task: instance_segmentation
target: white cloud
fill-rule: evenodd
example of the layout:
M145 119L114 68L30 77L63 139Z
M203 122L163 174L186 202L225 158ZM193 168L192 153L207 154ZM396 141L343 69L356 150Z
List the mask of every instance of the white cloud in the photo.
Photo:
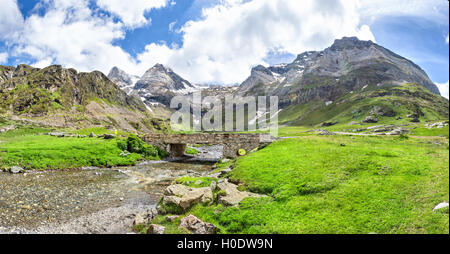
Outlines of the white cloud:
M145 13L153 9L158 8L165 7L169 0L135 0L131 1L117 0L97 0L97 5L102 8L108 11L122 20L125 26L135 28L147 24L151 21L145 17Z
M178 49L171 49L164 45L151 44L139 57L140 61L151 63L160 62L168 65L188 79L196 83L213 82L235 83L244 80L249 74L250 68L256 64L262 63L269 52L285 52L295 54L314 49L319 50L331 45L334 39L346 36L357 36L361 39L375 39L367 25L361 25L357 11L358 6L357 1L323 1L310 0L301 2L289 0L274 1L270 0L247 1L233 0L224 0L221 4L203 10L202 20L187 22L180 30L183 34L183 46ZM165 52L162 59L158 58L161 51Z
M44 15L34 14L27 18L24 24L22 32L15 42L17 45L14 50L14 54L24 54L36 60L35 65L41 67L54 63L75 68L81 71L90 71L98 69L105 72L115 64L122 64L129 68L134 63L129 54L125 52L118 46L114 46L113 41L124 38L124 31L122 23L115 23L111 18L95 16L88 6L89 0L51 0L45 5L46 11Z
M7 63L8 57L8 53L4 52L0 52L0 64L2 64Z
M17 5L17 0L0 0L0 38L4 38L7 39L14 36L15 32L20 29L23 23L23 18L21 13Z
M445 40L448 45L449 43L449 35L448 33Z
M410 1L400 0L398 6L390 1L382 0L383 5L365 0L307 0L303 1L291 0L217 0L215 5L206 0L195 0L193 6L198 2L208 2L207 7L202 10L202 16L195 20L187 22L178 30L183 36L183 45L167 45L163 42L159 43L149 43L135 59L114 42L124 39L126 31L149 23L148 12L155 8L171 5L176 1L162 0L137 0L133 1L113 0L95 0L98 6L113 16L103 14L96 9L92 9L91 0L41 0L41 11L28 17L24 22L15 0L0 0L7 8L0 8L0 34L13 31L21 34L11 39L15 47L9 54L11 58L24 53L34 60L35 66L42 67L52 64L60 64L83 71L99 70L106 73L115 65L132 74L141 74L156 63L162 63L172 68L181 75L194 83L213 82L233 83L242 81L249 75L251 67L257 64L263 64L268 54L285 53L298 54L308 50L320 50L331 45L334 39L346 36L356 36L361 39L376 41L370 29L371 20L390 15L423 15L420 9L429 10L435 18L440 18L441 12L435 10L436 0L431 0L429 7L422 1L417 1L410 5L402 4ZM174 29L174 24L170 24L169 30ZM13 24L6 27L2 24Z
M442 96L448 99L449 99L449 81L445 82L447 83L435 83L439 89L440 92Z

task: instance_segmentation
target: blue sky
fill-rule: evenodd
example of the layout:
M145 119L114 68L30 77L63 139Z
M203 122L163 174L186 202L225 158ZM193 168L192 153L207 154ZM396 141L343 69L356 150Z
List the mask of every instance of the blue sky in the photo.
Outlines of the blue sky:
M139 75L156 63L163 63L195 83L239 83L249 75L251 67L260 64L273 64L292 61L295 55L307 50L320 50L331 45L334 39L344 36L357 36L361 39L371 39L383 46L413 61L423 68L434 82L447 85L448 92L449 68L448 20L449 10L447 0L383 0L379 1L361 0L317 0L313 1L277 0L132 0L125 1L116 0L0 0L3 7L0 11L0 64L11 65L26 63L41 67L52 64L59 64L85 71L100 70L107 73L109 69L116 65L128 72Z

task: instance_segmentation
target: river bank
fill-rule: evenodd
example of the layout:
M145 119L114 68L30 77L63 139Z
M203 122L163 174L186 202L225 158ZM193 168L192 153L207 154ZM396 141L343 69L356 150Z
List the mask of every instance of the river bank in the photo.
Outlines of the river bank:
M134 216L138 213L155 207L164 189L176 179L183 176L198 176L210 171L218 152L221 148L209 147L204 149L200 147L200 161L190 161L186 159L179 161L152 161L141 163L136 166L109 168L89 168L82 170L44 171L34 171L21 174L0 173L0 233L131 233Z

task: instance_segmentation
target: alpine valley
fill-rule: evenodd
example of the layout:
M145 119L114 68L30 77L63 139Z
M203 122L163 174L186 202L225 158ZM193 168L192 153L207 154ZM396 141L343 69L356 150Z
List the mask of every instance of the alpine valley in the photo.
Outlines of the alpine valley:
M437 87L417 64L371 41L363 41L353 37L343 37L322 51L310 51L299 54L292 63L282 63L272 66L254 65L248 78L240 84L194 84L167 66L156 64L140 76L122 71L120 66L113 67L107 76L99 71L86 73L56 65L40 69L28 65L0 66L0 233L51 233L237 234L449 234L449 100L441 96ZM170 104L175 96L187 96L188 103L197 91L204 96L219 96L222 100L229 95L244 97L275 96L279 97L279 137L269 137L265 130L223 133L175 131L168 122L174 110ZM231 239L226 245L272 246L272 242L256 239L245 241ZM179 241L179 248L214 248L203 241ZM210 113L204 105L191 105L193 110L200 106L203 114Z

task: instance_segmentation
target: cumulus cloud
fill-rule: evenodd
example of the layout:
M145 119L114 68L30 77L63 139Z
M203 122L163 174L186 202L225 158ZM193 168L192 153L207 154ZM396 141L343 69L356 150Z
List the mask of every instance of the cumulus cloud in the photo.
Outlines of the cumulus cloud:
M162 0L136 0L132 1L112 0L95 0L96 6L92 4L93 0L41 0L37 11L24 21L17 6L16 0L0 0L3 8L0 9L0 36L13 32L20 34L10 38L14 46L8 57L25 55L34 60L34 65L42 67L52 64L60 64L83 71L99 70L107 73L113 66L117 66L132 74L142 74L155 63L163 63L194 83L216 82L229 83L241 82L249 75L251 67L258 64L265 64L268 55L289 54L295 55L307 50L320 50L331 45L334 39L346 36L356 36L364 40L376 40L370 29L372 20L387 15L423 15L423 10L429 10L439 19L440 12L434 9L435 0L431 0L429 6L423 3L429 1L415 1L412 5L394 3L384 0L382 5L365 0L307 0L303 1L291 0L218 0L202 9L201 17L185 22L178 31L182 37L182 45L168 45L164 42L150 43L134 58L115 43L125 38L126 31L150 23L148 12L153 9L171 5L176 1ZM404 0L398 0L402 3L411 2ZM194 4L205 0L196 0ZM174 28L174 23L168 29Z
M4 52L0 52L0 64L3 64L7 62L8 58L8 53Z
M145 14L152 9L164 7L168 2L168 0L135 0L131 1L117 0L97 0L97 5L102 8L108 11L122 20L125 25L129 27L137 27L150 23L150 19L146 18ZM174 1L170 4L175 3Z
M334 39L346 36L357 36L361 39L368 40L375 40L369 26L360 24L357 1L346 1L309 0L301 2L301 9L297 1L287 0L274 1L270 0L247 1L233 0L224 0L218 5L204 9L200 20L187 22L180 30L183 35L183 46L178 49L171 49L164 45L152 44L138 57L140 61L150 63L161 62L170 66L187 78L197 83L210 82L220 82L229 83L242 82L249 74L250 68L256 64L263 63L265 58L269 53L278 52L297 54L307 50L319 50L331 45ZM159 59L161 52L165 52L163 59Z
M315 1L309 0L304 1L282 0L275 1L267 0L250 1L238 0L220 0L219 4L203 9L201 20L187 22L180 30L183 35L183 45L176 49L170 49L166 45L150 44L143 53L138 56L138 60L152 64L156 62L167 64L184 76L194 82L219 82L230 83L241 82L249 75L251 67L257 64L265 64L264 59L270 54L298 54L308 50L320 50L330 45L334 39L346 36L356 36L361 39L376 41L369 25L375 20L388 16L412 16L430 19L434 22L445 23L448 19L448 10L445 14L445 1L437 0L416 1L404 0L395 1L387 0L376 1L364 0L319 0ZM166 52L161 57L161 52Z
M449 81L445 82L447 83L436 83L437 87L438 87L440 92L442 96L448 99L449 99Z
M17 45L14 50L14 54L25 55L37 60L34 65L41 67L54 63L62 64L68 67L72 67L82 71L89 71L99 69L104 71L112 67L113 63L128 65L134 64L131 57L118 46L113 46L113 41L124 38L123 23L115 23L111 18L95 16L90 8L88 0L49 0L47 5L41 7L46 9L44 15L34 14L27 18L24 24L19 38L15 41Z
M14 36L15 32L20 29L23 23L23 18L21 13L17 5L17 0L0 0L0 38L9 38Z

